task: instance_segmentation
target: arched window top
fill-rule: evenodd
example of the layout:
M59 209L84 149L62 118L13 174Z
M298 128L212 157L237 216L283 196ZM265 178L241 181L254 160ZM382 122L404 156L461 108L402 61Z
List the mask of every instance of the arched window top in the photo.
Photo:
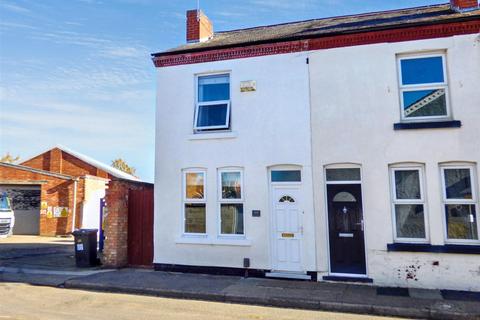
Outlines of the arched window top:
M333 199L333 202L357 202L356 198L350 193L348 192L343 191L336 194Z
M282 196L279 200L279 202L283 203L284 202L290 202L292 203L296 201L290 196L286 195L287 196Z

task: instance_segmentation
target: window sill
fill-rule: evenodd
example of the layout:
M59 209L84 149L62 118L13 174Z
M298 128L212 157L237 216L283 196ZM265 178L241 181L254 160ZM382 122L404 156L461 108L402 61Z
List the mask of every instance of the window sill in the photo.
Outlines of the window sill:
M237 132L227 131L229 132L220 132L198 133L189 135L188 139L191 140L199 140L220 139L232 139L237 137L238 136Z
M422 252L439 253L474 254L480 254L480 245L465 245L455 244L435 245L416 243L392 243L387 245L387 251L392 252Z
M461 121L455 120L452 120L448 121L440 121L418 122L405 122L395 123L393 126L394 130L400 130L419 129L423 129L446 128L460 128L462 124L461 125Z
M251 241L247 239L243 238L224 238L212 239L204 237L180 237L175 240L175 244L193 244L202 245L225 246L251 246Z

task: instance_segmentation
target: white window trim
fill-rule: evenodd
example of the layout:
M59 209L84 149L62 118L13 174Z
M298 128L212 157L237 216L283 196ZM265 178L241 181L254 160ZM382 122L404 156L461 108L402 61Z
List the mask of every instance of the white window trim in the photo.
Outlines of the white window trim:
M246 220L245 218L246 214L244 197L244 178L243 169L239 168L223 168L218 170L218 203L217 207L218 213L218 238L233 239L246 239ZM221 204L243 204L243 224L244 230L243 234L225 234L221 233ZM238 199L224 199L222 196L222 179L221 175L226 172L239 172L240 174L241 197Z
M429 243L428 205L425 196L425 183L424 166L416 164L414 165L394 165L390 166L391 201L392 223L393 230L394 242L421 243ZM397 237L395 204L419 204L423 205L424 221L425 234L425 238L411 238ZM398 171L419 171L420 199L397 199L396 194L396 189L395 172Z
M420 53L414 54L403 54L397 56L398 81L399 89L400 108L401 122L421 122L430 121L447 120L452 119L449 91L448 78L446 63L446 52L436 52L425 54ZM430 89L445 89L446 111L447 115L439 116L407 117L405 116L404 109L404 104L403 91L429 90ZM442 57L442 63L444 79L444 82L423 84L407 85L402 85L402 74L401 61L422 58L428 58L430 57Z
M193 238L198 237L203 238L207 236L207 226L208 228L207 221L207 191L206 187L207 177L207 171L204 169L187 169L182 171L182 237L191 237ZM186 220L185 204L205 204L205 233L194 233L186 232L185 228ZM203 173L204 177L204 195L203 199L191 199L186 197L186 189L187 185L186 181L186 177L188 173Z
M231 99L232 95L231 86L231 72L227 71L218 71L220 72L205 73L195 74L195 101L194 128L194 132L202 133L206 130L222 130L220 129L229 130L230 128ZM221 100L205 102L199 102L198 82L199 78L209 76L213 76L215 75L228 75L229 79L229 92L230 100ZM199 111L199 106L215 105L218 104L227 104L227 113L226 118L225 125L215 126L197 126L197 123Z
M476 174L475 165L471 164L441 164L440 167L442 194L442 207L444 227L444 233L445 243L450 244L479 244L480 242L479 208L477 189L477 178ZM477 236L478 240L472 239L448 239L448 229L446 215L446 211L445 206L449 204L458 204L475 205L475 216L477 224ZM471 184L472 192L472 199L447 199L446 194L445 174L444 173L445 169L469 169L470 175Z

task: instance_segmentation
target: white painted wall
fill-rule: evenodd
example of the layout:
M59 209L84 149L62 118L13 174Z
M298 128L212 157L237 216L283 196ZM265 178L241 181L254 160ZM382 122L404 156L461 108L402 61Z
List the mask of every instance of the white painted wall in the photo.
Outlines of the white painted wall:
M268 269L272 268L270 235L271 231L268 167L277 164L295 164L303 167L303 185L305 238L303 249L305 270L316 270L322 275L328 273L328 257L324 170L325 165L340 163L355 163L361 165L363 177L362 186L367 254L367 273L378 285L480 290L480 258L476 255L386 252L386 245L393 242L393 231L388 164L402 162L422 162L425 166L428 225L431 245L444 245L444 224L438 163L450 161L480 162L480 45L477 34L439 39L359 46L290 54L158 68L156 150L154 263L206 266L242 267L243 257L251 258L251 268ZM447 68L453 119L462 121L462 128L393 131L393 126L400 118L396 54L422 51L447 50ZM232 134L210 139L193 134L196 74L231 71ZM218 238L217 169L230 166L244 168L246 240L235 243ZM202 240L182 238L182 171L186 168L203 168L207 170L207 238ZM257 92L240 93L239 83L246 80L257 80ZM261 218L253 218L250 212L255 209L262 210ZM310 57L310 64L306 66L305 57ZM405 275L412 273L416 276L410 279ZM312 113L311 132L309 106Z
M304 269L310 271L315 270L315 250L314 235L309 116L308 67L306 63L306 53L299 53L169 67L158 69L158 85L156 127L155 223L154 234L154 263L179 264L202 266L243 267L243 257L251 258L251 268L271 269L271 236L268 168L273 165L290 164L301 166L303 171L303 205L305 225L303 247ZM231 111L232 135L219 139L207 139L208 134L193 136L193 124L195 100L195 74L230 71L231 95L232 107ZM245 201L244 207L246 241L226 241L218 237L217 169L226 166L242 167L244 172L244 183ZM207 170L206 186L207 208L207 228L208 238L199 240L182 237L182 170L186 168L203 168ZM240 81L256 80L257 92L240 93ZM261 217L251 217L253 209L261 211Z
M311 96L313 171L314 177L318 271L324 273L328 271L328 256L326 219L325 186L323 170L325 165L336 163L351 162L361 164L363 176L362 187L366 236L368 276L374 279L375 283L384 285L458 289L463 290L480 290L480 259L479 255L386 252L386 245L393 242L393 232L388 165L397 162L420 162L426 165L426 193L431 245L444 245L444 228L439 163L450 161L469 161L478 163L480 159L480 45L479 35L465 35L440 39L369 45L316 51L310 53L310 76ZM396 58L396 54L423 51L446 50L451 104L454 119L462 122L462 128L411 130L393 131L393 124L400 121L400 113ZM415 274L416 279L406 279L409 272Z
M84 201L82 205L82 228L91 229L96 229L100 230L100 200L105 197L107 185L108 180L106 179L90 176L85 176L85 190ZM96 235L99 236L100 232Z

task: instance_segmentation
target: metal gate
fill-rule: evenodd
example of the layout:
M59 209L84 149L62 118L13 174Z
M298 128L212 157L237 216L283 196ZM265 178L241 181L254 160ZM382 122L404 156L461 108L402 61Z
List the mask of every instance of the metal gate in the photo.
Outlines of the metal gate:
M153 188L145 188L147 189L135 190L129 190L128 207L128 264L134 266L151 266L153 262Z

